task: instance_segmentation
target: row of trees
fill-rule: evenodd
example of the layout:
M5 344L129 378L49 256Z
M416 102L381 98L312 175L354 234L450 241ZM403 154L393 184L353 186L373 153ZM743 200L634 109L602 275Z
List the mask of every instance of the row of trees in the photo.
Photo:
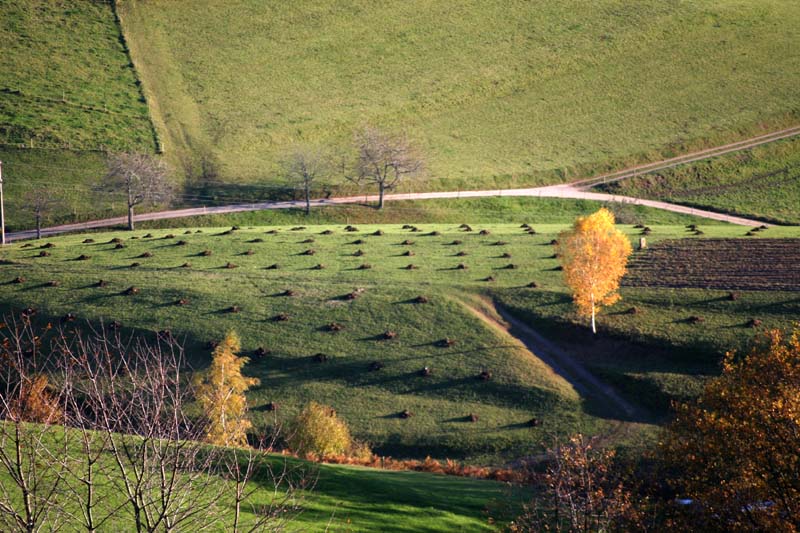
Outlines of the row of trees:
M375 187L378 192L378 207L383 209L385 193L394 189L404 180L422 174L424 164L419 152L406 135L389 133L372 126L366 126L355 135L353 150L345 154L337 154L325 147L319 145L296 143L280 161L280 175L291 188L302 190L306 213L310 213L313 193L324 185L328 185L339 179L360 185ZM123 195L126 204L129 230L134 230L134 209L141 204L161 205L170 203L175 198L175 190L164 160L148 154L123 152L108 155L108 172L100 184L101 191ZM35 220L37 239L41 237L42 224L46 217L59 207L53 190L43 187L28 192L24 200Z
M156 343L125 337L101 327L85 333L59 328L36 329L28 316L7 318L0 331L0 529L6 531L55 531L66 526L100 532L124 523L140 531L204 530L210 527L234 531L279 531L299 511L299 492L309 488L312 478L309 473L246 446L246 421L243 391L254 382L240 375L242 361L235 358L238 339L230 335L215 353L215 366L193 379L181 348L171 337L161 336ZM189 416L194 401L201 406L203 413ZM261 443L268 448L274 443L277 432ZM204 442L234 446L229 448L212 447ZM256 499L257 488L270 492ZM234 365L221 371L222 364Z

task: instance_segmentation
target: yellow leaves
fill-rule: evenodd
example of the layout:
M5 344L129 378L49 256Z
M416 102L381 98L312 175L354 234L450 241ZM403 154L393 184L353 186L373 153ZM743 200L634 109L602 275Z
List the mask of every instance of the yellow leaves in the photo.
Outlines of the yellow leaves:
M334 409L328 406L311 401L293 421L291 433L287 439L291 450L301 454L310 454L322 457L329 455L336 455L344 453L349 450L352 444L352 438L346 423L338 417Z
M558 251L561 258L565 281L572 291L574 301L581 316L593 316L601 306L610 305L619 300L618 289L620 280L626 272L627 261L633 249L627 237L616 228L613 214L603 207L593 215L578 218L571 229L561 233L558 239Z
M10 413L12 419L33 422L49 424L61 417L62 413L57 399L49 390L49 382L47 376L41 374L34 377L32 381L23 383L19 390L19 394L11 406Z
M238 357L237 353L241 348L239 337L235 332L229 332L224 339L213 351L211 366L196 379L198 401L208 421L207 439L209 443L225 446L243 446L247 443L246 432L252 425L246 417L247 405L245 393L249 388L258 384L259 379L242 376L242 367L250 360L245 357Z

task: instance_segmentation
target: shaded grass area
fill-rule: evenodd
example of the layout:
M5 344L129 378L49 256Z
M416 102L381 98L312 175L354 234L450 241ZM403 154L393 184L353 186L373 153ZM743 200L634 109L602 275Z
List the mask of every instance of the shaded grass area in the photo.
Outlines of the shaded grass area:
M362 532L471 531L496 531L514 515L527 493L526 489L512 487L498 482L416 472L392 471L337 465L311 464L301 460L274 455L268 462L274 472L290 472L290 478L301 476L313 482L313 489L300 494L302 511L288 526L288 531L357 531ZM114 472L111 454L100 455L99 463L95 465L95 519L100 518L111 509L124 503L107 472ZM248 488L254 490L247 503L259 506L282 497L283 489L275 491L274 478L262 472L256 474ZM220 503L214 524L206 524L210 531L229 531L233 516L233 488L229 487ZM104 529L130 530L131 518L123 512L102 525ZM208 494L195 494L195 501L200 504L230 483L220 477L211 482ZM53 442L56 450L64 444L63 429L53 428L52 432L45 436L45 442ZM243 505L241 523L245 527L255 518L253 506ZM0 481L12 495L14 485L4 468L0 473ZM67 445L76 460L81 460L76 437ZM67 510L79 515L80 511L67 506ZM78 525L68 523L66 529L71 530Z
M431 179L418 188L473 188L556 182L588 171L665 156L710 143L718 143L796 120L798 62L794 26L800 15L795 1L768 0L754 4L712 0L699 3L665 3L654 0L625 5L615 1L539 3L471 0L456 7L417 0L409 2L295 2L290 5L239 0L198 4L122 1L119 8L137 66L153 99L155 120L167 140L167 153L196 179L275 184L275 161L292 141L301 140L341 146L349 142L354 129L367 122L410 133L428 156Z
M604 192L661 200L710 210L751 217L780 224L800 224L800 139L791 139L759 147L733 155L728 155L598 187Z
M155 148L154 132L134 68L127 54L111 3L85 0L67 1L32 0L11 1L0 4L0 31L5 37L0 43L0 144L24 143L28 146L85 150L138 148L151 151Z

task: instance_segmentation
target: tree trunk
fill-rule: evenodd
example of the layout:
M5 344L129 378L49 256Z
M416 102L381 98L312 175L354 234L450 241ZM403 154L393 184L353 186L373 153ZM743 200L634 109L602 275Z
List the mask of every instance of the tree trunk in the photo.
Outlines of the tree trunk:
M129 204L128 209L128 230L133 232L134 228L134 206Z
M37 240L42 238L41 237L41 215L37 214L35 218L36 218L36 236Z
M383 209L384 205L384 198L385 186L383 182L379 183L379 200L378 209Z
M596 310L594 300L594 296L592 293L591 300L591 321L592 331L595 336L597 333L596 326L596 322L595 318L596 314Z
M311 207L311 193L310 186L306 184L305 191L305 201L306 205L305 212L306 216L310 215Z

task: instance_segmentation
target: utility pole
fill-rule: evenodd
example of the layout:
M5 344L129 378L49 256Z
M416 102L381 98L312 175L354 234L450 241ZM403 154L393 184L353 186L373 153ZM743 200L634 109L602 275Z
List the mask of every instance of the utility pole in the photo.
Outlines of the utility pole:
M2 166L2 161L0 161L0 245L6 245L5 225L4 210L3 187Z

